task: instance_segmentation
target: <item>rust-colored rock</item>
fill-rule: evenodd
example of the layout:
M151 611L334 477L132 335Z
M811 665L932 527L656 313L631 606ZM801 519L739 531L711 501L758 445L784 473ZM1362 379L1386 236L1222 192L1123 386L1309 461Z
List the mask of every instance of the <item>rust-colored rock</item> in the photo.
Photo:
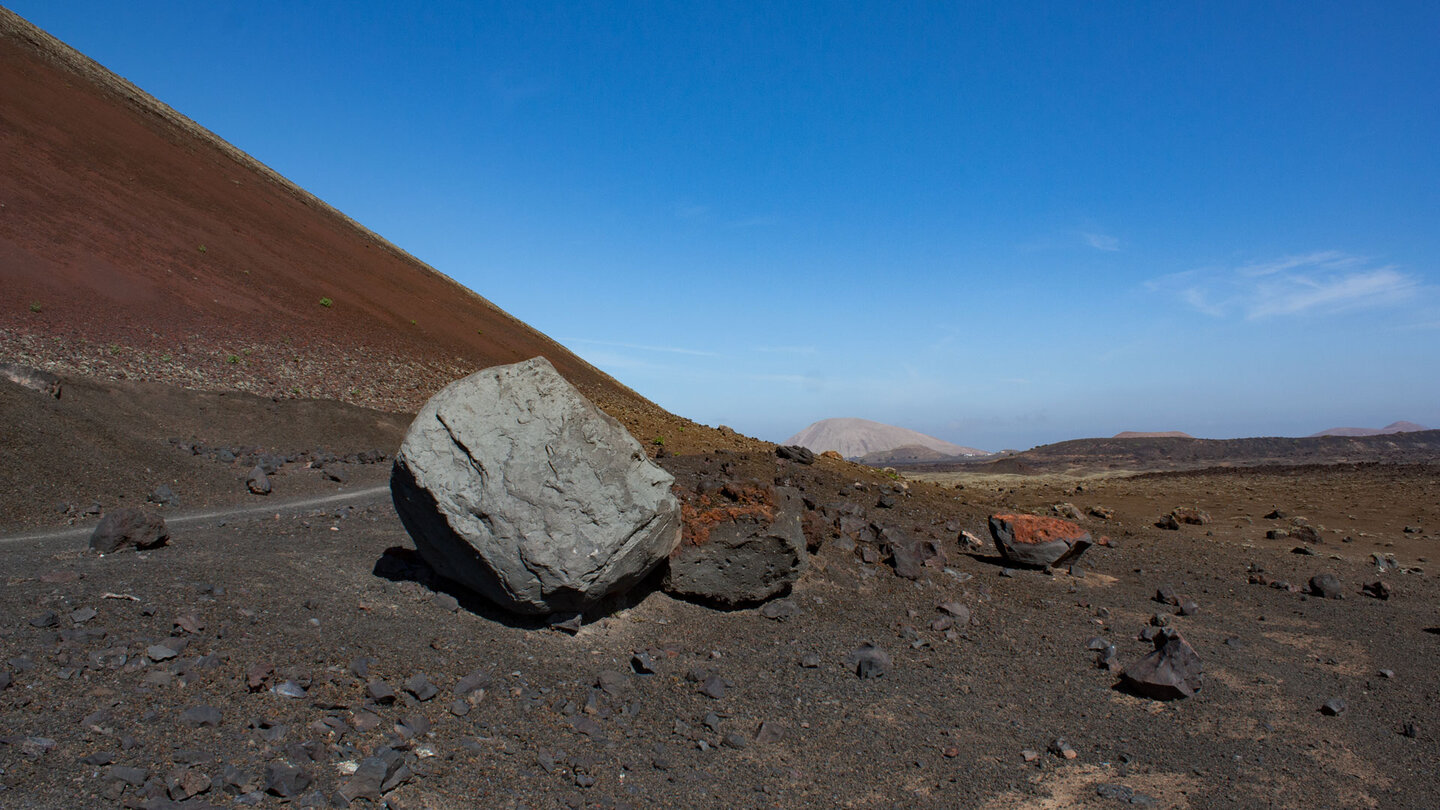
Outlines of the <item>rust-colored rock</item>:
M989 528L998 550L1007 561L1021 565L1036 567L1052 566L1077 559L1093 543L1090 534L1081 527L1071 522L1055 518L1013 514L997 514L989 517Z

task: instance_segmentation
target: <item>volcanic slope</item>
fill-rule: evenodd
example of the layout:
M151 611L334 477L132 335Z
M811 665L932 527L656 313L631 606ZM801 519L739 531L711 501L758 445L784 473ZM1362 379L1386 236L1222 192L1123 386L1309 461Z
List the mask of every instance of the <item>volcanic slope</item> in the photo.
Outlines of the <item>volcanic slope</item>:
M946 456L985 455L985 451L958 445L908 429L859 418L831 418L815 422L786 440L785 444L803 446L815 452L835 451L851 459L904 447L925 447Z
M413 412L442 384L482 367L544 355L574 384L603 407L657 412L657 408L544 335L371 232L225 141L2 7L0 11L0 274L0 357L57 372L114 379L143 378L195 388L240 390L270 396L328 398L391 411Z

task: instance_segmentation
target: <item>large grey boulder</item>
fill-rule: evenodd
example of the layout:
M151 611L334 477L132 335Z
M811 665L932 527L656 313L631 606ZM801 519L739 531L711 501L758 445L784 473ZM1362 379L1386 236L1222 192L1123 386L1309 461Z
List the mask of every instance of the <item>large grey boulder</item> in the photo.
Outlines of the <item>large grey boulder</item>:
M802 519L804 505L797 489L752 483L731 482L684 496L684 539L670 557L664 588L668 593L733 607L765 600L784 592L802 573L808 561Z
M393 501L421 556L438 574L461 584L512 611L533 614L580 611L637 583L674 549L680 538L680 507L670 488L674 478L650 461L637 441L613 418L598 409L558 374L546 359L539 357L520 363L486 369L446 386L424 406L410 427L395 460L391 481Z

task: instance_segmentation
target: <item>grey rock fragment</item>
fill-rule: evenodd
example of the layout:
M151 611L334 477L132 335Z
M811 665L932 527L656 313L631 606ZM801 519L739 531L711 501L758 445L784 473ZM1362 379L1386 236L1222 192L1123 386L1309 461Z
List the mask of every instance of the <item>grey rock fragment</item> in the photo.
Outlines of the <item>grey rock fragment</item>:
M428 401L409 428L392 470L391 488L396 508L423 558L436 571L512 611L534 614L581 611L608 595L626 591L673 551L680 539L680 508L670 489L674 478L654 464L619 422L590 403L542 357L515 364L487 369L447 386Z
M656 670L656 662L649 652L645 651L641 651L632 655L631 660L631 668L638 674L653 674Z
M702 684L701 689L702 694L715 699L720 699L724 697L726 692L726 682L718 675L712 674L707 677Z
M778 742L784 738L784 731L779 725L763 720L755 735L755 743L763 745Z
M168 645L162 644L156 644L147 648L147 656L152 660L158 662L174 658L178 655L178 651Z
M1327 716L1338 716L1344 713L1348 708L1348 704L1343 698L1335 697L1327 700L1321 707L1320 712Z
M149 774L146 769L135 767L113 765L107 769L105 779L122 782L133 787L143 786Z
M405 691L409 693L422 702L430 700L438 693L438 689L428 680L428 676L421 671L408 679L404 686Z
M188 708L181 713L180 720L183 724L195 727L217 727L221 724L222 714L218 708L212 706L202 705Z
M1343 586L1335 575L1328 573L1323 573L1310 578L1308 590L1310 594L1328 599L1344 599Z
M845 663L847 669L854 672L860 679L869 679L883 677L890 670L892 663L890 658L884 650L874 644L867 642L846 656Z
M117 757L116 753L112 751L97 751L86 756L80 761L84 764L92 766L99 766L108 765L114 762Z
M457 681L451 692L457 696L464 696L490 685L491 679L488 674L480 670L477 670L468 674Z
M797 445L791 446L780 446L776 448L776 455L783 459L791 460L804 465L812 465L815 461L815 454L807 448Z
M759 612L761 616L772 620L785 621L799 614L799 606L792 599L779 599L768 602L762 606Z
M94 618L99 613L92 607L84 607L71 612L69 615L70 620L76 624L82 624Z
M180 500L171 487L167 484L162 483L153 490L147 498L149 502L162 506L180 506Z
M297 682L293 680L287 680L273 687L271 691L277 695L287 698L296 699L305 698L307 695L307 690Z
M1121 674L1121 685L1132 693L1159 700L1168 700L1193 696L1201 687L1203 679L1203 668L1198 655L1178 631L1167 627L1154 637L1155 650L1144 658L1126 667Z
M252 494L261 495L267 495L271 493L272 487L269 477L263 468L257 465L250 472L247 478L246 483L247 488Z
M107 513L93 531L89 539L89 550L102 554L113 553L127 548L148 549L165 544L170 537L164 521L160 516L139 509L123 508Z
M265 771L263 786L264 792L286 799L292 799L299 796L312 783L313 779L309 773L303 769L283 762L269 764Z
M377 679L373 679L367 683L366 692L370 700L380 704L384 704L393 703L396 698L396 694L392 688L382 680Z

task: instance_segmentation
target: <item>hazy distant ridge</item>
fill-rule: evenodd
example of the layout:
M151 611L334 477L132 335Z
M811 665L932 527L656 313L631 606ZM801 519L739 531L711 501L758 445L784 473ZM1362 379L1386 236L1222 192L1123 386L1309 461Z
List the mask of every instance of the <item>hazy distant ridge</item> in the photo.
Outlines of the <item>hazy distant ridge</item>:
M1310 435L1310 437L1333 436L1359 437L1364 436L1385 435L1399 433L1424 431L1430 428L1411 422L1405 421L1396 421L1380 429L1351 427L1335 427Z

